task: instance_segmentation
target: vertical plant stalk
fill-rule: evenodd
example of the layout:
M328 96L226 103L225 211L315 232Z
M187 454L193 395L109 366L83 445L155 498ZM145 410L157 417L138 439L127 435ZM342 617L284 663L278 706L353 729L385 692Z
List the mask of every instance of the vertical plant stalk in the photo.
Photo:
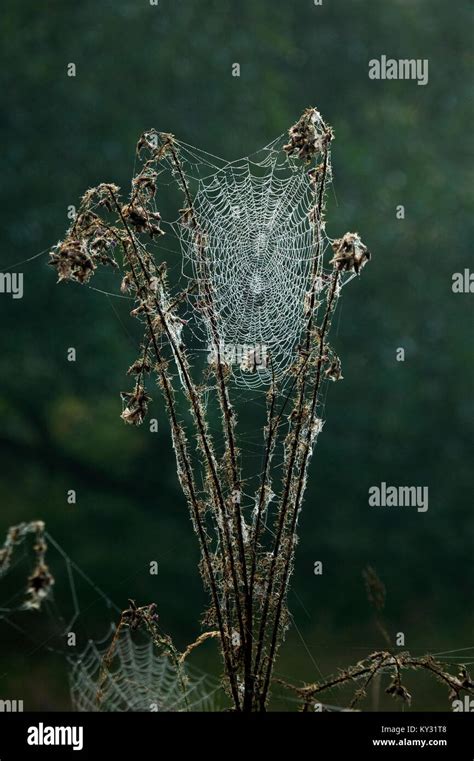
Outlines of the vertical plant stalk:
M267 415L266 439L263 470L256 515L251 542L251 564L249 594L250 599L249 614L249 628L252 641L249 649L250 657L250 681L248 690L250 703L249 711L253 709L255 694L255 673L253 669L254 622L253 618L254 606L255 578L257 570L259 540L262 526L262 518L267 505L268 493L270 489L270 467L275 444L275 434L277 430L277 424L274 418L274 414L276 402L276 390L274 370L272 363L272 378Z
M331 282L326 300L326 310L322 324L315 335L319 346L314 386L309 404L303 404L304 399L301 394L299 408L305 423L300 425L302 418L298 418L298 430L294 438L288 473L292 471L296 460L295 477L296 482L290 492L291 479L287 479L288 489L285 496L288 503L293 502L293 512L287 537L287 549L280 588L278 595L269 656L262 695L263 707L267 696L276 649L283 604L286 598L287 586L294 556L294 546L298 517L306 484L308 463L313 450L314 441L320 429L320 422L317 418L317 407L322 378L323 363L330 362L324 374L335 381L341 378L339 359L330 360L326 339L330 326L331 318L338 295L341 275L345 271L352 271L358 274L372 256L361 241L357 233L346 233L342 238L334 241L332 245L335 255L330 262L333 266ZM304 439L300 442L300 432Z
M297 384L299 391L294 409L296 413L296 424L294 430L290 430L287 436L287 443L291 437L291 453L287 462L284 491L282 497L279 510L279 519L272 556L269 575L260 624L254 670L258 678L264 666L262 659L264 649L268 616L270 607L273 601L276 570L287 514L289 498L300 435L304 417L304 408L307 377L310 367L309 361L313 328L313 318L318 280L321 250L321 221L324 202L324 193L328 168L329 148L333 133L324 125L326 138L324 146L323 166L315 212L316 246L311 283L309 306L309 313L304 342L304 348L301 353L300 360L302 364L301 370L298 374ZM259 696L260 708L264 710L267 692L264 687L265 697ZM320 355L321 359L325 339L320 335ZM268 671L270 675L273 667L273 653L268 665Z
M221 410L226 447L226 455L229 471L228 477L231 487L235 532L237 540L240 569L240 583L243 587L242 606L238 595L236 601L239 619L241 640L244 651L244 710L251 710L251 669L252 647L251 612L251 600L247 574L247 568L242 526L241 499L241 488L237 460L237 450L234 433L234 413L230 402L221 354L221 344L207 259L205 249L205 231L201 230L196 214L186 178L172 139L168 136L164 136L168 143L174 166L178 174L187 205L187 211L193 228L201 274L200 281L204 290L207 318L216 354L215 368L218 384L218 397ZM245 612L245 623L242 614L242 607Z
M155 604L138 607L133 600L129 600L130 607L121 613L120 619L110 644L103 658L98 680L96 692L96 705L100 709L104 696L105 686L110 676L110 670L115 656L122 631L128 629L134 630L143 626L147 631L155 647L170 657L176 672L177 678L187 712L190 709L186 687L187 679L183 665L183 659L176 649L171 638L167 635L160 632L157 621L156 608Z
M317 362L317 370L315 383L312 396L310 413L308 417L303 448L303 455L297 477L297 489L289 533L288 549L285 562L282 581L278 596L275 615L271 637L271 642L266 671L261 698L261 707L265 706L271 677L283 604L286 597L287 585L294 552L294 540L300 506L306 478L306 471L310 452L312 448L312 424L315 418L319 391L321 382L324 351L324 342L330 323L330 316L332 312L334 299L339 279L339 271L334 272L330 292L328 298L326 311L321 329L319 354Z
M267 414L266 439L264 458L264 464L254 528L253 529L251 556L250 591L251 601L253 601L255 578L257 567L258 545L261 529L262 520L266 498L266 492L269 488L270 484L270 469L272 456L275 444L275 435L278 424L274 417L276 402L276 389L274 371L272 365L272 382L269 394L269 402Z
M145 315L150 338L157 361L157 366L169 413L172 426L173 438L177 443L178 447L177 451L184 467L185 478L184 482L185 492L188 496L198 534L210 584L212 597L222 641L222 647L234 702L239 708L239 700L237 686L235 682L235 667L229 644L229 634L225 629L217 591L217 587L209 552L204 527L201 520L198 500L191 466L184 438L184 433L177 420L171 384L164 369L165 365L158 346L150 315L147 311ZM180 350L170 330L158 299L154 297L155 305L170 342L174 349L187 384L188 393L192 401L198 427L209 464L214 465L211 447L208 441L201 410L197 400L197 393L194 388ZM151 277L139 252L133 235L123 215L115 193L109 192L126 231L143 276L149 284ZM123 245L124 254L131 271L138 294L141 290L140 281L127 246ZM178 463L178 474L180 477L183 472ZM217 475L214 481L218 484Z

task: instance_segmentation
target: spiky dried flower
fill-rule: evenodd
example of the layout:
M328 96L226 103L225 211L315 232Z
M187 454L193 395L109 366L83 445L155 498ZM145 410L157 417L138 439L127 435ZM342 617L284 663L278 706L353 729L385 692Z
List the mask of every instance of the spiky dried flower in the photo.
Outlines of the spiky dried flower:
M157 179L157 172L152 169L146 169L132 180L132 189L138 193L146 193L151 199L155 196L157 187L156 183Z
M411 695L401 682L399 676L394 676L390 685L386 688L385 692L389 695L399 698L409 706L411 702Z
M126 405L121 414L121 418L128 424L138 426L142 424L146 416L148 409L148 404L151 400L151 397L147 394L143 385L138 385L133 392L122 392L121 395L122 400Z
M133 226L137 233L148 233L151 238L164 235L164 231L160 228L161 218L161 214L157 211L150 211L139 205L135 204L125 204L122 208L121 212L124 219Z
M33 521L29 523L22 523L10 527L7 533L5 541L0 553L0 576L6 573L9 569L12 557L15 547L23 543L27 537L31 534L35 535L36 541L33 547L39 561L44 558L47 547L44 538L44 532L45 526L43 521Z
M43 601L48 597L55 582L54 578L45 562L39 561L33 572L28 579L28 584L26 592L27 598L24 605L25 609L36 610L40 609Z
M35 555L36 561L34 569L28 578L26 593L26 599L23 605L24 609L39 610L43 602L49 595L55 581L45 560L46 553L48 548L45 538L45 525L43 521L33 521L29 523L22 523L9 528L3 547L0 551L0 576L4 575L9 569L15 548L22 544L30 535L34 536L33 550Z
M87 282L93 274L96 267L93 256L88 252L86 242L71 238L57 244L50 254L50 260L49 264L56 269L58 276L58 282L65 280L72 280L83 284Z
M299 159L306 161L308 163L317 155L323 152L328 144L333 138L333 133L331 129L325 125L320 113L316 108L308 108L303 113L299 120L289 130L289 141L283 148L289 157L296 153Z
M341 238L334 241L332 245L334 256L330 263L339 271L352 271L358 274L363 267L370 260L371 255L367 248L362 242L358 233L354 233L348 232Z

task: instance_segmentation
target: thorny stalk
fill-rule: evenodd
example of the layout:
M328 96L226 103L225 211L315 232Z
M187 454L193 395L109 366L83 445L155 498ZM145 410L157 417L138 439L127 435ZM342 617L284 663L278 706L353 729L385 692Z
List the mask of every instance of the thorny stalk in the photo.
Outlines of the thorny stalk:
M157 361L157 367L172 426L173 440L176 444L178 460L178 475L184 474L183 484L185 493L191 505L193 518L196 526L205 563L219 629L221 633L223 650L234 700L238 701L237 689L234 676L234 666L225 631L221 608L218 597L216 584L208 547L208 542L203 525L193 477L193 473L186 447L184 431L177 420L171 381L166 372L166 366L161 356L149 310L145 310L147 325ZM152 297L158 312L160 322L167 334L168 339L179 362L182 373L185 380L204 450L213 474L215 473L214 457L208 440L202 412L197 395L189 376L187 364L183 355L181 346L170 329L162 308L157 298L153 293ZM125 220L113 190L109 189L110 194L122 220L142 272L149 288L152 279L138 250L134 237ZM140 293L140 282L130 255L130 250L125 244L124 252L130 268L137 292ZM219 484L216 474L214 478L217 493L219 494Z
M214 367L217 379L218 397L221 411L224 434L226 441L226 452L224 456L224 471L231 488L231 494L228 504L233 511L235 534L237 538L238 554L238 586L243 589L242 596L236 588L236 605L240 628L240 635L244 652L244 710L250 710L252 700L250 675L252 650L251 601L247 573L247 567L242 526L240 474L237 461L238 453L234 436L235 414L229 398L224 360L221 354L221 337L219 333L218 318L215 309L211 275L206 258L206 233L200 226L183 169L171 137L167 135L167 141L172 159L173 165L177 172L187 205L182 214L191 225L198 254L200 283L203 297L203 310L205 311L216 356ZM230 547L231 564L235 564L232 552L234 548ZM244 608L245 622L242 612Z
M274 588L277 572L277 565L281 562L280 551L283 540L292 480L305 412L305 397L312 350L313 326L316 296L320 275L324 197L330 152L330 145L333 135L331 128L325 125L318 112L308 109L290 134L290 142L285 148L290 155L295 151L304 152L307 159L313 158L317 147L323 150L323 161L310 174L315 189L316 201L311 217L315 234L315 249L309 297L306 307L308 316L304 342L293 370L297 378L298 391L290 421L297 420L293 431L291 427L285 440L285 464L284 490L278 511L278 523L272 552L270 570L261 619L255 659L255 672L258 680L265 665L261 662L267 631L267 624L270 607L276 605L275 621L267 667L267 675L260 698L260 708L264 707L272 670L276 639L284 597L286 592L286 581L281 584L279 592L275 596ZM338 278L334 276L321 333L316 336L316 345L319 341L318 367L322 361L325 334ZM293 522L289 534L285 539L288 545L288 564L294 553L293 536L297 522ZM312 429L313 414L307 424L308 431ZM315 390L316 399L319 389L319 381ZM311 151L308 142L312 143L315 150ZM309 133L304 140L304 132ZM289 458L286 454L290 450Z
M157 611L155 603L138 607L134 600L129 600L129 608L122 612L110 644L104 656L97 684L96 695L96 704L99 710L106 694L106 686L111 673L111 669L123 630L127 628L134 630L145 628L157 650L169 657L173 664L186 709L189 710L189 706L186 688L186 675L183 668L183 658L176 649L170 637L160 631Z
M43 521L38 520L11 526L8 531L3 546L0 550L0 579L10 570L14 553L30 536L34 536L33 550L35 557L35 566L28 577L24 601L22 607L26 610L40 610L42 603L50 596L55 580L46 561L46 555L48 548L45 536L45 525Z
M222 651L227 688L236 711L266 710L276 658L288 624L287 597L296 548L298 520L302 506L313 449L321 427L321 393L326 381L342 379L340 361L328 343L331 323L346 273L359 273L371 256L357 233L350 232L332 242L332 260L325 264L325 191L331 176L330 149L334 134L316 109L310 108L289 131L289 143L283 147L294 170L302 162L313 201L309 216L314 242L313 265L301 310L304 326L299 346L284 383L276 381L271 356L269 362L271 382L266 392L267 414L264 430L264 455L251 523L247 525L242 497L243 476L237 419L231 397L232 372L222 351L224 338L216 297L207 233L202 224L178 143L172 135L149 130L140 138L136 151L146 153L139 172L133 179L129 202L122 203L118 187L105 184L86 192L76 218L65 239L52 250L51 261L61 280L88 281L99 265L117 266L114 250L122 250L125 272L121 291L132 293L136 303L131 315L141 320L144 330L141 355L128 370L136 378L133 392L122 394L124 422L136 425L143 423L150 398L146 389L146 376L154 372L164 398L176 458L179 481L187 501L203 558L199 567L212 601L204 622L208 628L185 652L184 658L199 643L218 637ZM178 293L170 292L164 263L157 265L144 235L153 241L163 234L160 215L153 203L162 171L168 171L184 197L185 208L180 209L180 222L193 248L196 265L192 287ZM413 659L407 654L381 653L325 684L298 688L305 707L323 689L364 678L364 684L353 697L350 707L356 706L378 672L391 672L390 693L403 698L402 669L423 667L454 687L468 685L468 675L458 683L431 659ZM182 335L185 323L179 311L191 291L197 291L197 313L206 326L214 354L209 368L215 379L210 390L215 392L222 425L222 445L217 444L208 424L208 408L204 400L204 387L196 380ZM187 433L178 411L177 394L181 391L192 415L189 425L198 443L196 456L190 454ZM275 464L274 453L282 451L282 464Z
M395 653L391 650L374 652L356 664L319 683L295 685L276 678L275 683L294 693L299 701L301 712L330 710L321 700L320 695L326 691L362 684L356 688L345 710L355 710L359 702L367 697L367 689L373 680L385 676L389 676L389 683L385 690L386 694L410 706L412 698L403 681L403 672L424 670L449 690L448 697L449 701L459 700L463 694L474 696L474 682L465 665L457 665L458 673L454 674L449 671L447 666L429 654L415 658L408 652ZM141 629L147 632L158 652L169 657L173 664L186 710L191 710L188 702L187 679L183 664L192 651L206 641L221 636L220 631L208 631L203 633L181 653L176 649L171 638L161 631L156 603L138 607L134 600L129 600L129 607L122 612L109 646L103 658L96 686L96 705L100 710L107 695L107 684L112 675L113 664L122 633L127 628L133 631ZM44 601L50 596L55 580L45 561L47 546L45 539L45 525L41 520L10 527L0 552L0 578L11 570L13 558L19 548L31 535L34 539L35 568L28 578L24 608L40 610ZM372 568L364 574L366 579L369 599L379 613L384 605L385 589ZM38 577L38 568L47 570L48 584L35 587L36 597L33 606L31 598L31 580ZM40 578L45 579L43 571Z
M332 689L352 685L362 679L365 680L362 687L357 689L349 704L349 708L353 709L361 699L366 696L366 688L374 677L378 674L388 674L392 677L385 692L389 695L402 700L405 704L410 705L412 697L402 682L402 672L408 670L424 670L435 676L437 680L449 688L448 697L450 701L458 699L463 692L469 695L474 695L474 683L465 666L459 666L459 672L456 676L449 672L444 664L429 655L414 657L407 652L402 652L395 655L388 651L377 651L348 669L322 683L316 683L300 686L295 686L280 679L276 680L286 688L294 692L301 701L301 710L305 712L315 710L315 700L322 692Z
M303 408L304 390L302 388L299 418L293 439L294 444L288 468L288 473L284 496L281 508L279 530L275 544L274 556L277 557L282 534L287 516L287 510L290 494L290 486L296 459L296 447L302 447L303 451L301 461L298 465L296 493L294 497L293 511L286 540L286 550L283 554L284 560L283 572L279 590L276 597L276 606L271 641L262 692L260 699L261 707L265 705L272 671L282 611L287 590L288 579L294 555L294 545L298 514L305 482L306 467L312 445L313 431L316 407L321 379L321 372L324 342L329 322L329 317L333 308L334 295L337 287L339 273L335 272L332 283L327 303L327 307L320 334L320 345L316 376L309 414L306 421L306 429L300 437L303 418Z

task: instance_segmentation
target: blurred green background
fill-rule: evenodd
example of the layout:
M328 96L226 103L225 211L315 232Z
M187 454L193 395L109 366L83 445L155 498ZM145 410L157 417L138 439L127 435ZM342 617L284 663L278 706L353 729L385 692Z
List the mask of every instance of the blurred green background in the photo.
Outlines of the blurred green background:
M229 160L247 155L285 131L308 105L316 105L334 128L334 194L328 202L328 234L333 237L357 229L375 256L360 278L344 291L334 345L342 359L345 382L330 387L324 431L313 459L290 598L295 623L282 650L277 672L292 680L313 680L382 646L366 597L361 572L368 563L374 565L388 590L386 617L391 634L402 630L413 653L452 651L474 645L472 597L473 496L472 475L473 412L472 294L452 294L452 275L472 263L472 178L467 171L472 154L472 20L468 1L422 0L338 0L279 2L272 0L159 0L155 7L146 0L49 1L47 5L7 0L3 7L2 44L1 270L31 257L61 239L68 224L67 209L89 187L106 180L128 187L137 137L151 125ZM1 534L13 523L40 517L66 551L122 609L130 596L142 604L156 600L163 627L181 648L197 635L205 598L196 568L198 550L176 478L168 426L159 401L150 410L161 421L158 434L127 428L120 419L119 393L130 385L124 373L136 354L109 298L70 283L57 288L55 275L42 256L12 269L24 273L24 299L0 295L1 322L0 363ZM27 643L19 633L1 622L0 696L24 698L26 708L58 709L70 706L63 660ZM380 483L430 486L429 511L368 508L368 487ZM429 59L429 83L369 80L368 60L381 57ZM415 710L449 708L444 691L419 677L413 687ZM103 606L90 608L88 626L99 633L113 616ZM218 668L211 643L195 659L205 669ZM39 616L25 614L21 624L38 641ZM152 558L160 562L157 578L147 572ZM324 561L324 575L313 575L314 560ZM68 346L78 350L75 364L65 360ZM77 490L77 505L67 504L66 490ZM241 63L241 78L230 76L233 62ZM396 362L397 347L406 348L406 362ZM66 76L69 62L76 63L77 77ZM405 205L405 220L395 218L398 204ZM468 661L474 650L452 654ZM79 648L90 632L80 630Z

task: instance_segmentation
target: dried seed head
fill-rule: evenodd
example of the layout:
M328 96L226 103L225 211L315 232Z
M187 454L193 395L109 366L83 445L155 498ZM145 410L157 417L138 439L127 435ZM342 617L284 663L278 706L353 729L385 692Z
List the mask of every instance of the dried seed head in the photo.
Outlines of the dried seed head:
M325 125L319 111L315 108L309 108L304 111L298 122L289 129L289 142L283 148L289 156L296 153L299 159L309 162L318 154L323 152L328 144L333 138L333 131Z
M40 561L28 579L27 595L27 599L25 603L25 608L35 610L39 610L44 599L46 599L55 583L54 578L50 572L48 567L44 562Z
M137 155L141 155L140 154L143 148L147 148L152 151L157 147L157 135L154 131L150 130L142 134L139 139L137 143L136 149Z
M363 267L370 260L371 255L367 248L362 242L358 233L351 233L347 232L342 238L335 240L332 246L335 255L330 262L339 271L352 271L358 274Z
M157 172L149 169L143 169L145 170L132 179L132 188L139 193L144 193L150 198L154 198L157 188L156 184L157 176Z
M49 264L55 268L58 274L58 280L71 280L81 283L86 283L91 277L98 264L110 265L116 268L117 264L110 254L116 244L116 237L112 232L106 229L97 215L87 210L80 214L64 241L58 243L51 251Z
M148 404L151 399L146 393L144 386L140 385L132 392L123 392L120 394L125 406L121 415L121 418L128 424L138 426L142 424L146 416L148 409Z
M386 689L385 692L388 694L400 698L404 702L410 705L411 701L411 696L407 689L402 685L398 677L395 677L391 683Z
M166 234L161 229L160 225L161 221L161 216L159 212L152 212L137 204L126 204L121 208L121 213L124 219L139 233L148 233L151 238Z
M74 238L69 238L62 242L58 243L51 251L49 264L56 269L58 276L58 282L65 280L72 280L80 283L84 283L88 281L92 275L96 267L93 256L89 254L85 241L80 241Z

